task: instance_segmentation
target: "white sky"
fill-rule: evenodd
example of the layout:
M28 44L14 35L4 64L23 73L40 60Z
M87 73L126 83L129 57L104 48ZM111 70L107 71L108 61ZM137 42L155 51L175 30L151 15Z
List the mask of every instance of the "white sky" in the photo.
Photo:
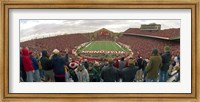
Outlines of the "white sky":
M102 28L105 28L114 32L123 32L129 28L139 28L141 24L145 24L154 23L161 24L161 29L178 28L180 28L181 23L180 20L20 20L20 42L26 41L32 39L45 37L58 35L67 34L78 33L82 33L93 32Z

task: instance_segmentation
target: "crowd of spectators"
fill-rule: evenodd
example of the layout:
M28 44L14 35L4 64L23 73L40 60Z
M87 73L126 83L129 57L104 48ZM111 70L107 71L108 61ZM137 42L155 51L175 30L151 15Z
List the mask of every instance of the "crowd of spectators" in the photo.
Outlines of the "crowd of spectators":
M127 59L121 58L121 60L109 59L103 59L99 61L89 61L86 59L82 59L78 57L70 58L69 56L68 49L64 50L66 51L64 55L61 55L59 49L54 49L52 53L47 52L46 50L42 50L39 56L35 56L34 52L31 51L28 47L24 48L21 48L20 55L20 76L21 82L153 82L166 82L169 77L173 71L176 71L178 74L177 78L173 81L180 81L180 55L173 56L171 55L169 46L165 46L164 52L161 56L156 48L152 50L150 58L143 58L139 55L136 57L131 57Z
M83 43L90 41L89 38L85 37L84 34L72 34L68 35L62 35L54 37L43 38L41 39L36 39L20 43L21 48L22 47L26 47L28 46L30 50L35 51L33 52L41 51L44 47L47 51L51 51L55 48L60 49L58 50L63 51L66 49L64 48L68 48L70 52L71 51L77 46L78 46Z
M173 41L158 39L152 39L152 38L136 36L125 35L121 37L116 41L119 42L120 42L130 46L135 55L137 56L138 53L141 54L142 57L148 58L150 57L152 48L156 48L161 52L159 53L163 53L163 50L161 50L165 47L163 46L170 46L172 55L175 55L180 53L180 41Z

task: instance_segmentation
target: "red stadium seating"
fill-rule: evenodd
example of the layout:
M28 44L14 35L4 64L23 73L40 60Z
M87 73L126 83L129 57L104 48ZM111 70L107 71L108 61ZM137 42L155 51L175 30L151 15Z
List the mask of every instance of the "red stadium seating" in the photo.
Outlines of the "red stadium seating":
M51 37L40 39L32 40L20 43L20 46L23 47L30 47L28 48L34 51L42 51L40 50L45 49L49 52L51 52L56 48L60 50L60 51L64 51L67 47L70 50L74 49L75 46L79 46L81 44L85 42L88 42L89 40L88 38L83 35L85 34L72 34L68 35L63 35L59 36Z
M151 52L153 48L157 48L159 51L159 53L162 53L164 49L164 46L170 46L171 48L171 53L174 55L178 53L179 55L180 51L180 42L178 41L171 41L159 39L156 39L144 37L134 36L125 35L121 37L120 37L117 41L128 45L132 47L131 48L134 53L135 57L139 54L136 53L138 53L143 57L149 58L151 54Z

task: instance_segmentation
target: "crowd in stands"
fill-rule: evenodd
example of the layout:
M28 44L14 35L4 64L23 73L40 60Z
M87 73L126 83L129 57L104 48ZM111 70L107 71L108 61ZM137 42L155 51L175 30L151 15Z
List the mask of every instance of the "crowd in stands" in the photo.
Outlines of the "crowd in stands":
M121 58L121 60L107 59L103 59L100 61L89 61L85 59L81 59L77 57L71 58L69 56L68 49L65 50L65 54L61 54L59 50L55 49L49 53L47 50L43 50L40 52L40 56L38 56L27 47L21 48L20 53L20 76L21 82L166 82L171 74L171 73L175 71L178 73L176 78L174 81L180 81L180 55L173 56L170 50L171 50L169 46L165 46L163 50L160 50L164 52L163 54L158 53L161 52L156 48L151 51L151 56L148 58L143 58L140 54L136 57L131 57L127 59Z
M137 54L134 55L137 55L138 53L142 55L142 57L148 58L150 57L152 48L156 48L160 51L162 51L159 53L163 53L163 47L168 45L169 47L170 45L172 55L175 55L180 53L180 42L175 41L171 41L159 39L154 39L145 37L133 36L125 35L121 37L116 41L119 42L120 42L130 46L132 51Z
M30 50L37 52L35 51L40 51L44 48L46 48L47 51L51 51L55 48L57 48L61 50L59 51L64 51L66 47L70 50L70 51L74 49L75 46L78 46L83 43L90 41L89 38L85 37L84 34L71 34L69 35L63 35L54 37L50 37L41 39L36 39L20 43L21 48L22 47L26 47L28 46Z
M124 33L125 34L138 34L145 35L162 37L169 38L180 36L180 28L173 28L167 29L156 31L148 31L142 30L139 28L131 28L127 29Z

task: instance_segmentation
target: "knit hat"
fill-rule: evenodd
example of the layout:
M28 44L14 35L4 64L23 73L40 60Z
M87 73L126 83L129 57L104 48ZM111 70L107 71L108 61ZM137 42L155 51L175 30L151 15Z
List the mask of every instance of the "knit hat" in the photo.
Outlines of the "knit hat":
M79 63L78 65L78 69L83 69L84 67L83 63Z
M70 68L72 69L76 69L78 67L78 63L74 62L71 62L69 65Z
M54 49L53 52L53 54L59 54L60 51L58 49Z
M164 52L169 52L170 51L170 47L169 46L165 46L164 48Z
M158 55L158 49L154 48L152 51L153 56L154 55Z

